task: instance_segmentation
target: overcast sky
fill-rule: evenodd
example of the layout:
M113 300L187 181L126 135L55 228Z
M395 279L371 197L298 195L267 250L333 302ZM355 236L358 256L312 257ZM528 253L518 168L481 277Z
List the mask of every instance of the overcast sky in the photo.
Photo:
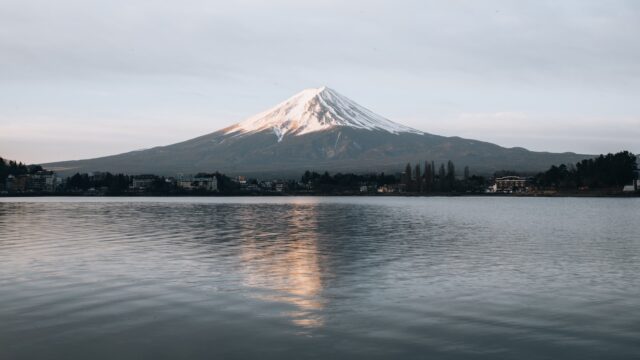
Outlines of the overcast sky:
M387 118L430 133L467 137L536 150L590 153L614 152L625 149L640 153L640 1L597 0L555 1L399 1L312 1L112 0L108 1L68 0L0 0L0 156L32 163L93 157L177 142L220 129L265 109L308 87L328 86Z

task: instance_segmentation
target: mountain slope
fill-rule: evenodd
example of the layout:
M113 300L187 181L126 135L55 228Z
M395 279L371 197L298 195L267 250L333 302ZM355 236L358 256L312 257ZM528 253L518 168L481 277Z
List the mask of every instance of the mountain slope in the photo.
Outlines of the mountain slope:
M441 162L452 160L460 167L469 166L476 172L490 173L496 170L509 169L524 171L538 171L559 163L572 163L591 156L568 153L557 154L530 151L520 148L505 148L486 142L433 135L395 123L370 111L331 89L323 88L305 90L273 108L219 131L180 143L94 159L53 163L44 165L64 173L96 171L124 172L132 174L151 173L170 175L208 171L219 171L231 174L266 176L296 177L306 169L321 171L400 171L407 162L417 163L427 160Z

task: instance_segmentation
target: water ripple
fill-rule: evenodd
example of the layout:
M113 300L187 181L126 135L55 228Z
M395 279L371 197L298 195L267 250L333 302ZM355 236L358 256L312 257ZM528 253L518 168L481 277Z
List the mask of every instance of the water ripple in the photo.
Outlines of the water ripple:
M35 198L0 200L0 358L205 358L216 357L262 358L303 357L334 358L561 358L632 358L640 353L640 278L640 245L639 200L632 199L332 198Z

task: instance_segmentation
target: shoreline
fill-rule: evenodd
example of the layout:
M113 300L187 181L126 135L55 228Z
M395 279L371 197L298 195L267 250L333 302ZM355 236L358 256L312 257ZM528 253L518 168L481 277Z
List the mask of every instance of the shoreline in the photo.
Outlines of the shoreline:
M249 193L240 193L218 194L213 193L205 194L169 194L147 193L102 194L70 193L4 194L0 195L0 198L36 198L49 197L53 198L58 197L110 198L127 197L173 197L177 198L184 197L292 197L480 197L521 198L541 197L542 198L640 198L640 192L634 193L564 193L560 192L551 194L547 193L519 193L515 194L493 193L431 193L427 194L415 193L367 193L363 194L347 193L269 193L265 194Z

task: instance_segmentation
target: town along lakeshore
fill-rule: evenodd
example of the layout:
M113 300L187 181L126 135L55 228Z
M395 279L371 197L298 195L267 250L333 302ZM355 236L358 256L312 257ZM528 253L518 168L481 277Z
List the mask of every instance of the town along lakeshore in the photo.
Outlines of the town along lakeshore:
M547 171L526 176L513 171L499 171L490 176L472 175L468 165L458 174L454 162L441 163L439 167L433 162L425 161L424 166L407 164L404 171L393 174L377 173L366 174L317 172L308 170L298 178L264 179L241 176L227 176L219 172L172 176L112 174L108 172L94 172L63 177L38 165L27 166L20 163L0 161L0 195L27 196L50 195L98 195L129 196L136 195L171 196L247 195L251 196L270 195L406 195L411 196L476 195L561 196L637 196L639 192L637 157L627 151L614 154L601 155L593 159L586 159L574 165L553 166Z

